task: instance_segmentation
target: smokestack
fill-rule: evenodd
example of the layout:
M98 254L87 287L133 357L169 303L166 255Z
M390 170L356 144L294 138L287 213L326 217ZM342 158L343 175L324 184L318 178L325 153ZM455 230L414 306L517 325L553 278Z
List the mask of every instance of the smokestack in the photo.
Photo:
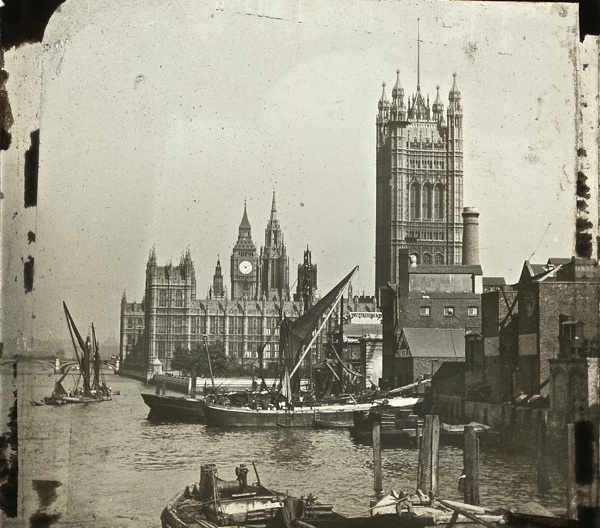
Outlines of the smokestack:
M400 248L398 254L399 267L398 278L398 289L401 295L407 298L409 290L409 271L411 266L410 261L410 257L409 252L407 248Z
M464 207L462 212L463 220L463 235L462 258L462 265L479 265L479 220L478 222L479 213L475 208L469 207Z

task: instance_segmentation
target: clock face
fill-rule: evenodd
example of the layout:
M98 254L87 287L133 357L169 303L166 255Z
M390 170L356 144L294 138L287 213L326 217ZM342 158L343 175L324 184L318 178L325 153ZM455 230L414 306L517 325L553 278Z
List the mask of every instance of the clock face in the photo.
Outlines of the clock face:
M248 261L242 261L239 265L239 269L241 273L246 275L247 274L251 273L251 272L253 268L252 264Z

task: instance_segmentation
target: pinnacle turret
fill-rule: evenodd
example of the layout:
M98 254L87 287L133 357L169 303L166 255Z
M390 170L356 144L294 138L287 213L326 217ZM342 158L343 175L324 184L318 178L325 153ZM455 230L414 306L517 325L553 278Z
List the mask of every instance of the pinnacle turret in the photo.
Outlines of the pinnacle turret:
M271 222L275 221L277 218L276 198L275 197L275 190L273 190L272 204L270 220L271 220Z
M462 114L461 99L461 94L458 88L456 79L457 75L455 72L453 75L453 85L449 93L449 99L448 114Z
M382 81L382 94L379 101L378 106L379 110L381 110L389 106L389 102L387 98L386 91L385 92L386 83Z
M443 119L443 110L444 108L440 96L440 87L438 84L436 87L437 93L435 101L432 108L433 112L433 117L440 123Z

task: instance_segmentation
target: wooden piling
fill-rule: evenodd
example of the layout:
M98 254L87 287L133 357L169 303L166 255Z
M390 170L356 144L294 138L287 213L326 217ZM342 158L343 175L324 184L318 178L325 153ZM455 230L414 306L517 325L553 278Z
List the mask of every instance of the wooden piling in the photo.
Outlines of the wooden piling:
M378 496L383 491L382 478L381 434L381 424L377 421L373 421L372 431L373 443L374 476L374 491Z
M538 424L538 434L537 469L537 488L539 493L545 493L551 489L551 483L549 471L549 464L546 425L543 415Z
M430 490L435 495L437 495L439 490L439 449L440 427L440 423L439 416L435 415L431 416L426 417L431 419L432 423L431 430L431 483Z
M600 526L600 458L599 454L600 448L599 441L600 433L597 419L579 421L574 424L567 424L567 431L567 517L573 520L578 519L580 526Z
M465 475L464 500L465 504L479 505L478 461L479 457L478 442L474 426L467 425L464 429L464 441L463 460Z
M166 380L162 380L161 383L161 389L162 395L165 395L166 393Z
M577 487L575 473L575 439L574 424L567 424L567 519L577 519Z
M160 389L161 389L159 381L158 383L157 381L155 391L156 395L160 395Z
M435 495L439 488L439 416L428 415L425 419L418 462L417 488L427 495L431 490Z

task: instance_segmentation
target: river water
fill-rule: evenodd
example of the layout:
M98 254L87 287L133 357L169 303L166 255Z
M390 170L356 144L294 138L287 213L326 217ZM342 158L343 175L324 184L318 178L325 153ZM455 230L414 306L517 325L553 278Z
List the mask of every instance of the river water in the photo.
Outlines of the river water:
M20 510L25 520L39 510L56 517L55 526L124 527L160 527L159 516L167 501L188 484L198 480L201 463L217 463L220 478L233 479L236 464L256 462L262 483L273 489L299 495L313 493L323 502L333 503L336 511L365 516L372 493L373 477L372 448L355 443L346 430L276 429L218 429L199 424L149 423L146 418L148 410L140 396L140 392L153 390L140 382L106 372L106 382L121 395L114 396L113 401L90 405L32 406L28 402L51 394L55 377L51 369L38 364L20 364L18 373L19 403ZM554 511L564 511L565 500L561 488L540 496L536 490L535 461L524 455L508 455L493 450L480 453L480 493L482 506L505 507L533 500ZM383 480L385 489L415 491L418 450L395 448L383 450ZM443 446L440 450L440 496L460 500L456 482L462 467L462 450ZM248 480L254 480L252 470Z

